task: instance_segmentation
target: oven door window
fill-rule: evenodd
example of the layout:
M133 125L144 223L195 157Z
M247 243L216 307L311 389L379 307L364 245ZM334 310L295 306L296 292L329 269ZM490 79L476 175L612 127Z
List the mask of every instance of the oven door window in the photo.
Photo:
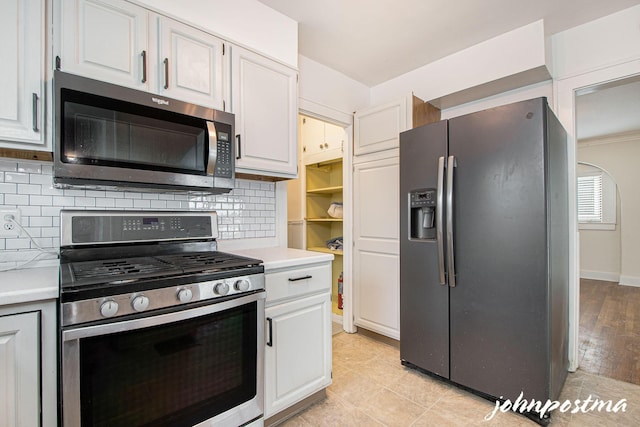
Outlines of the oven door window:
M221 312L179 322L126 332L80 339L80 393L82 426L190 426L211 418L253 398L256 394L257 334L257 309L255 302Z
M61 158L63 162L70 163L188 173L205 175L208 155L208 137L204 120L172 112L129 103L93 95L83 94L69 90L62 90L63 101L62 106Z

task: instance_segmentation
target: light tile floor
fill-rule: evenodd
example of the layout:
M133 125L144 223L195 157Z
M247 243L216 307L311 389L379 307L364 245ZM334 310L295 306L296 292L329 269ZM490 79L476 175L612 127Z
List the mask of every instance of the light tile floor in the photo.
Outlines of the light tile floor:
M327 390L327 397L280 425L288 427L331 426L404 426L537 426L534 422L522 416L511 413L498 413L491 421L484 421L484 417L494 409L495 403L488 401L400 365L398 349L359 334L340 333L333 336L333 383ZM559 401L585 399L590 395L595 398L617 402L621 399L627 399L626 412L610 413L554 413L550 426L640 426L640 386L629 384L579 371L569 375Z

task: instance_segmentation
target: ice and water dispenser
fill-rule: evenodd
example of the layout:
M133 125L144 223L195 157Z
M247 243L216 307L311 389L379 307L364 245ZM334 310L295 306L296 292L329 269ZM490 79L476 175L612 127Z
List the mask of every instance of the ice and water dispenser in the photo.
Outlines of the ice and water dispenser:
M422 189L409 192L410 216L410 239L419 239L423 240L436 238L436 189Z

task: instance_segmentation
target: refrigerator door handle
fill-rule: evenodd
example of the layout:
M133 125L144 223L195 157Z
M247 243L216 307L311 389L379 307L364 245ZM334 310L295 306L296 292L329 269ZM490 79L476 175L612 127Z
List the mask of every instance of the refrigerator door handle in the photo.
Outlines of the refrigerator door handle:
M456 166L456 161L454 156L449 156L447 164L447 191L446 200L447 222L447 247L448 269L448 278L449 286L452 288L456 286L454 250L453 211L454 173L454 169Z
M440 284L446 286L444 247L443 224L444 226L444 185L445 163L445 158L440 156L438 160L437 183L436 217L436 236L438 255L439 276Z

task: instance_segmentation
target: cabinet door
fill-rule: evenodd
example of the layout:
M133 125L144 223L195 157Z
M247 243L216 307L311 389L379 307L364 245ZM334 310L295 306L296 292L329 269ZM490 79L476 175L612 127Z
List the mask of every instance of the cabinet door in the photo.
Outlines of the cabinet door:
M0 426L36 426L40 424L40 405L39 326L39 316L37 312L0 316Z
M330 293L325 293L269 307L265 310L267 321L266 325L265 378L265 419L331 384L331 306Z
M169 97L222 110L224 97L223 86L225 79L223 63L223 41L211 35L171 19L157 16L159 38L158 77L158 92Z
M0 58L4 59L0 71L0 139L40 145L44 144L43 126L44 120L44 72L43 63L44 47L43 38L45 25L44 2L36 2L28 0L7 0L2 2L2 13L0 13ZM22 148L32 148L26 145ZM13 146L3 143L4 146Z
M409 120L407 112L407 100L404 98L391 102L363 110L357 112L354 117L354 155L357 156L399 147L399 133L410 128Z
M319 153L324 149L325 137L325 123L320 120L310 117L302 116L301 139L303 150L303 155L306 156Z
M353 271L355 324L395 339L399 339L399 208L399 160L397 156L385 159L355 164L353 180L354 234Z
M269 59L234 45L232 53L232 90L233 110L236 120L236 172L287 178L297 177L297 76L296 71Z
M326 144L325 149L328 150L340 150L340 154L343 150L343 146L345 142L346 138L346 134L344 128L330 123L325 123L325 132L324 143Z
M95 79L147 91L149 77L148 14L145 9L124 1L116 0L66 0L60 2L62 6L61 17L61 42L60 53L62 70Z

